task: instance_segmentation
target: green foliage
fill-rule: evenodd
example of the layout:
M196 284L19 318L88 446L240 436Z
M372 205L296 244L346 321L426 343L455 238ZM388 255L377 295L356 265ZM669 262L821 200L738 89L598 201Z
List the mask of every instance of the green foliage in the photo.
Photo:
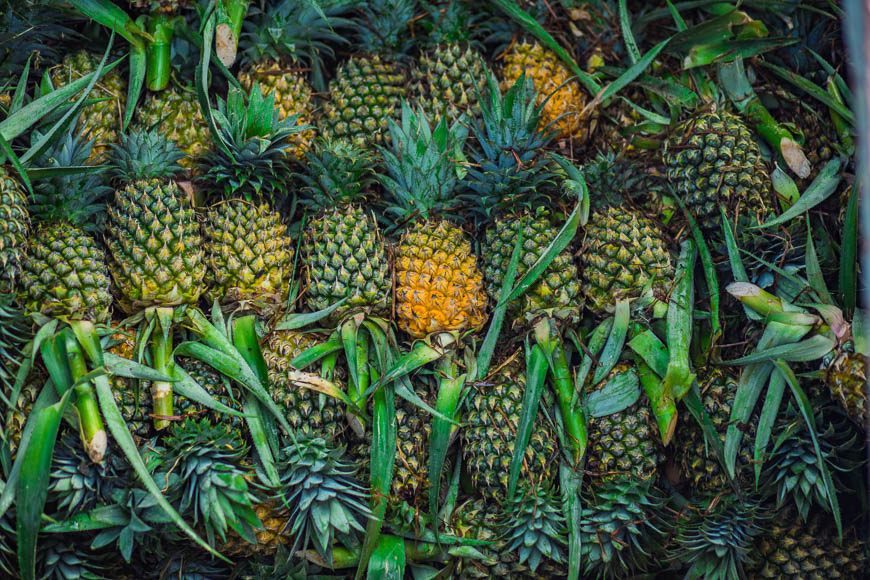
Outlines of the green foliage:
M175 141L168 139L155 128L151 130L133 130L127 134L122 135L120 144L111 144L112 152L110 159L112 166L110 173L114 178L123 183L130 183L140 179L163 178L171 179L182 169L178 163L184 156L183 152L179 150Z
M303 204L307 205L316 210L326 209L356 201L361 201L375 181L374 165L375 160L369 151L343 140L332 141L324 140L315 143L306 153L304 171L297 176L305 183Z

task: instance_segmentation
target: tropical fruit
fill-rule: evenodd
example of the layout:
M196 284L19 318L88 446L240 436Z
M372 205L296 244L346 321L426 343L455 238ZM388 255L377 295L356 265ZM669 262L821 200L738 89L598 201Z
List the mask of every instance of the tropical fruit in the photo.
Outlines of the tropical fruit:
M16 178L12 176L5 167L0 166L0 214L2 218L0 222L0 292L8 292L18 274L24 251L24 247L29 225L29 215L27 211L27 199L23 189Z
M185 90L173 88L157 92L149 92L143 101L136 109L134 127L143 132L154 130L175 142L178 148L184 155L177 163L186 169L190 169L197 158L204 153L208 145L209 133L208 125L201 111L195 92L190 89Z

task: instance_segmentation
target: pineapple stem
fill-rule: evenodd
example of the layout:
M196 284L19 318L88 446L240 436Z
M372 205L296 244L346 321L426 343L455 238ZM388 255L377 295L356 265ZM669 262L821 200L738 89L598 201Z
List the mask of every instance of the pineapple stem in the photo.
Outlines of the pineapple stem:
M352 380L349 381L349 393L350 397L358 407L362 408L361 403L362 396L368 388L370 383L370 367L368 357L368 352L369 346L367 333L363 332L358 334L356 347L357 351L357 358L356 362L357 370L358 384Z
M576 396L571 370L568 363L563 341L557 332L552 332L548 340L550 344L545 346L552 354L551 376L555 389L563 419L568 440L575 464L579 464L584 454L588 439L585 414L579 403L580 399Z
M149 90L158 91L165 89L169 82L171 68L170 59L172 38L174 33L174 19L171 19L164 14L156 14L149 17L147 24L147 32L152 36L153 41L149 42L146 49L146 82Z
M174 412L172 386L170 382L153 381L151 390L153 406L154 422L155 429L160 430L169 426L170 420L157 417L172 417ZM154 370L166 375L170 374L172 365L172 340L170 330L161 326L153 337L151 344L152 362Z
M99 462L103 459L107 446L107 437L97 401L93 385L90 381L84 381L74 387L76 398L75 406L79 420L80 434L84 448L93 462ZM72 336L67 336L67 348L68 358L74 381L78 381L88 374L85 358L76 341Z

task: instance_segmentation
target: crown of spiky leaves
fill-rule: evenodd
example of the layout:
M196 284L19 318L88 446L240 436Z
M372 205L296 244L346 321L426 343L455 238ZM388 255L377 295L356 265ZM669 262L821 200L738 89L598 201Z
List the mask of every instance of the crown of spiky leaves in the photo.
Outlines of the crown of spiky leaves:
M505 503L504 523L507 530L506 539L509 543L507 547L508 551L517 553L521 564L526 562L534 573L545 558L557 564L564 563L564 548L567 538L567 530L558 497L553 491L541 488L528 488Z
M112 192L112 188L105 185L102 178L108 166L95 164L90 158L94 141L70 130L41 156L34 165L41 168L57 170L55 174L34 182L34 192L28 210L32 220L44 222L64 220L76 225L87 231L96 231L102 228L106 209L105 197Z
M433 131L423 110L414 112L407 103L403 102L401 126L390 118L389 125L392 146L388 149L381 147L384 165L389 175L378 176L390 199L390 204L383 212L396 217L399 224L413 218L428 219L431 214L449 212L456 202L457 187L465 169L463 148L468 132L461 119L448 126L446 120L442 118Z
M465 196L481 219L485 221L501 213L546 203L553 188L545 186L552 176L541 159L543 149L553 137L546 127L541 127L541 116L543 105L537 105L533 84L523 74L503 95L494 76L488 72L489 95L481 100L481 116L472 123L477 145L470 150L471 163L465 181L471 193Z
M138 180L155 178L162 179L173 179L183 168L177 163L185 156L173 140L168 139L156 130L141 129L143 130L133 130L128 134L122 135L120 143L111 145L110 161L113 167L109 172L114 178L123 183L130 183Z
M386 55L400 60L406 56L415 43L414 39L410 32L410 27L415 15L415 0L370 0L362 5L361 11L364 18L359 30L359 42L363 51Z
M306 153L303 173L298 175L305 184L302 203L317 210L353 202L361 199L370 192L370 187L376 180L374 170L374 158L370 151L356 146L345 140L323 140L315 143Z
M475 33L480 29L475 25L480 18L480 14L472 10L471 3L457 0L443 0L435 2L421 2L427 13L426 17L420 21L420 24L428 34L427 43L431 45L435 45L459 42L473 42Z
M265 9L251 8L244 22L244 32L238 45L246 62L256 62L268 59L279 61L287 59L301 62L312 69L312 76L316 79L322 76L322 65L324 57L334 57L334 45L348 43L343 34L353 26L354 22L344 17L354 4L350 2L313 2L309 0L284 0L275 4L268 4Z
M212 147L201 159L201 167L205 170L198 180L229 197L243 197L251 201L267 200L274 203L277 194L283 191L290 176L290 157L287 150L292 144L292 136L311 127L297 124L298 115L290 115L282 120L274 103L274 91L264 98L259 84L255 82L247 101L244 92L236 88L231 88L226 101L217 99L217 109L211 109L209 117L212 121Z

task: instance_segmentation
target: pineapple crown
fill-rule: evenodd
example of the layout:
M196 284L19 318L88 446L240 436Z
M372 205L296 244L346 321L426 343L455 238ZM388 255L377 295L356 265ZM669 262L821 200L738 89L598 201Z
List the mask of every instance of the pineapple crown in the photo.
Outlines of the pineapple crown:
M396 215L398 224L414 218L428 219L435 212L446 212L453 208L456 201L455 194L464 170L464 155L462 151L468 132L462 123L463 119L458 120L448 127L446 119L442 118L433 131L423 110L415 113L407 103L403 101L401 126L390 118L391 149L380 148L388 175L382 175L378 177L391 198L391 205L384 210L384 214Z
M205 171L198 180L215 188L228 197L243 197L249 201L267 200L274 203L277 193L282 192L290 174L290 158L287 150L291 143L292 136L311 127L297 124L298 116L292 115L280 120L279 112L274 103L274 91L264 98L259 83L254 83L246 104L245 92L231 87L226 101L217 99L217 109L211 109L209 117L213 122L212 136L213 146L203 157L201 165Z
M111 144L112 150L110 157L112 168L109 173L120 182L129 183L140 180L156 178L161 179L171 179L183 169L178 163L184 156L173 140L168 139L155 129L132 130L129 134L122 135L120 144Z
M545 185L552 176L539 156L551 139L551 134L540 126L543 105L537 105L533 84L523 74L503 95L494 76L488 72L489 95L481 100L481 117L473 122L473 132L478 145L470 150L471 161L465 183L470 192L464 196L483 220L491 219L500 212L546 204L549 200L550 188Z
M396 59L401 59L406 56L415 42L409 29L415 15L416 0L369 0L363 4L361 11L364 18L359 31L359 41L364 51L369 52L388 55Z
M279 498L291 512L282 532L289 530L294 534L292 553L309 548L311 542L323 559L332 567L332 540L353 540L349 535L364 532L364 526L359 520L374 517L368 507L368 497L364 487L355 479L357 468L344 458L344 448L331 448L323 438L298 438L281 451L283 469L280 474L282 488Z
M305 172L298 176L305 183L304 192L307 198L301 202L318 210L354 202L364 197L375 180L374 165L375 161L373 156L369 151L343 140L334 141L325 140L316 142L305 154Z
M34 192L28 210L32 220L45 222L63 220L76 225L87 231L97 231L103 227L106 208L105 197L112 192L112 188L105 185L102 178L108 166L95 164L90 158L94 141L88 140L81 134L77 134L70 130L50 148L35 162L35 166L46 169L57 170L51 176L41 179L34 184Z
M282 61L286 59L303 62L307 66L311 67L316 86L323 75L322 66L324 57L334 57L333 44L347 44L347 40L338 30L347 30L355 24L342 16L350 11L352 2L313 2L309 0L284 0L274 4L267 4L266 9L252 8L244 22L244 32L238 45L246 62L254 63L266 60Z
M444 0L436 2L428 2L424 1L420 2L427 11L427 16L421 21L421 25L428 34L427 42L432 45L472 41L472 35L479 29L475 26L480 16L470 8L470 3L457 0Z
M559 499L554 491L539 487L527 489L525 493L519 493L507 501L504 510L503 522L507 530L505 538L508 543L506 551L518 553L520 564L527 563L533 573L545 558L557 564L565 563L564 551L567 533Z
M584 165L583 172L589 192L592 209L600 209L612 206L618 206L627 201L643 202L643 198L664 193L666 184L663 179L657 179L643 163L641 159L628 158L613 151L599 152L594 159Z
M192 511L194 524L202 523L205 527L209 543L214 545L216 531L224 542L228 526L248 542L257 543L253 528L261 525L252 506L259 500L249 489L246 477L251 475L251 470L243 464L249 449L238 431L234 430L227 424L212 425L206 417L198 420L188 419L174 426L171 434L164 439L166 449L161 460L166 472L156 477L165 479L167 486L167 495L176 501L181 513Z

